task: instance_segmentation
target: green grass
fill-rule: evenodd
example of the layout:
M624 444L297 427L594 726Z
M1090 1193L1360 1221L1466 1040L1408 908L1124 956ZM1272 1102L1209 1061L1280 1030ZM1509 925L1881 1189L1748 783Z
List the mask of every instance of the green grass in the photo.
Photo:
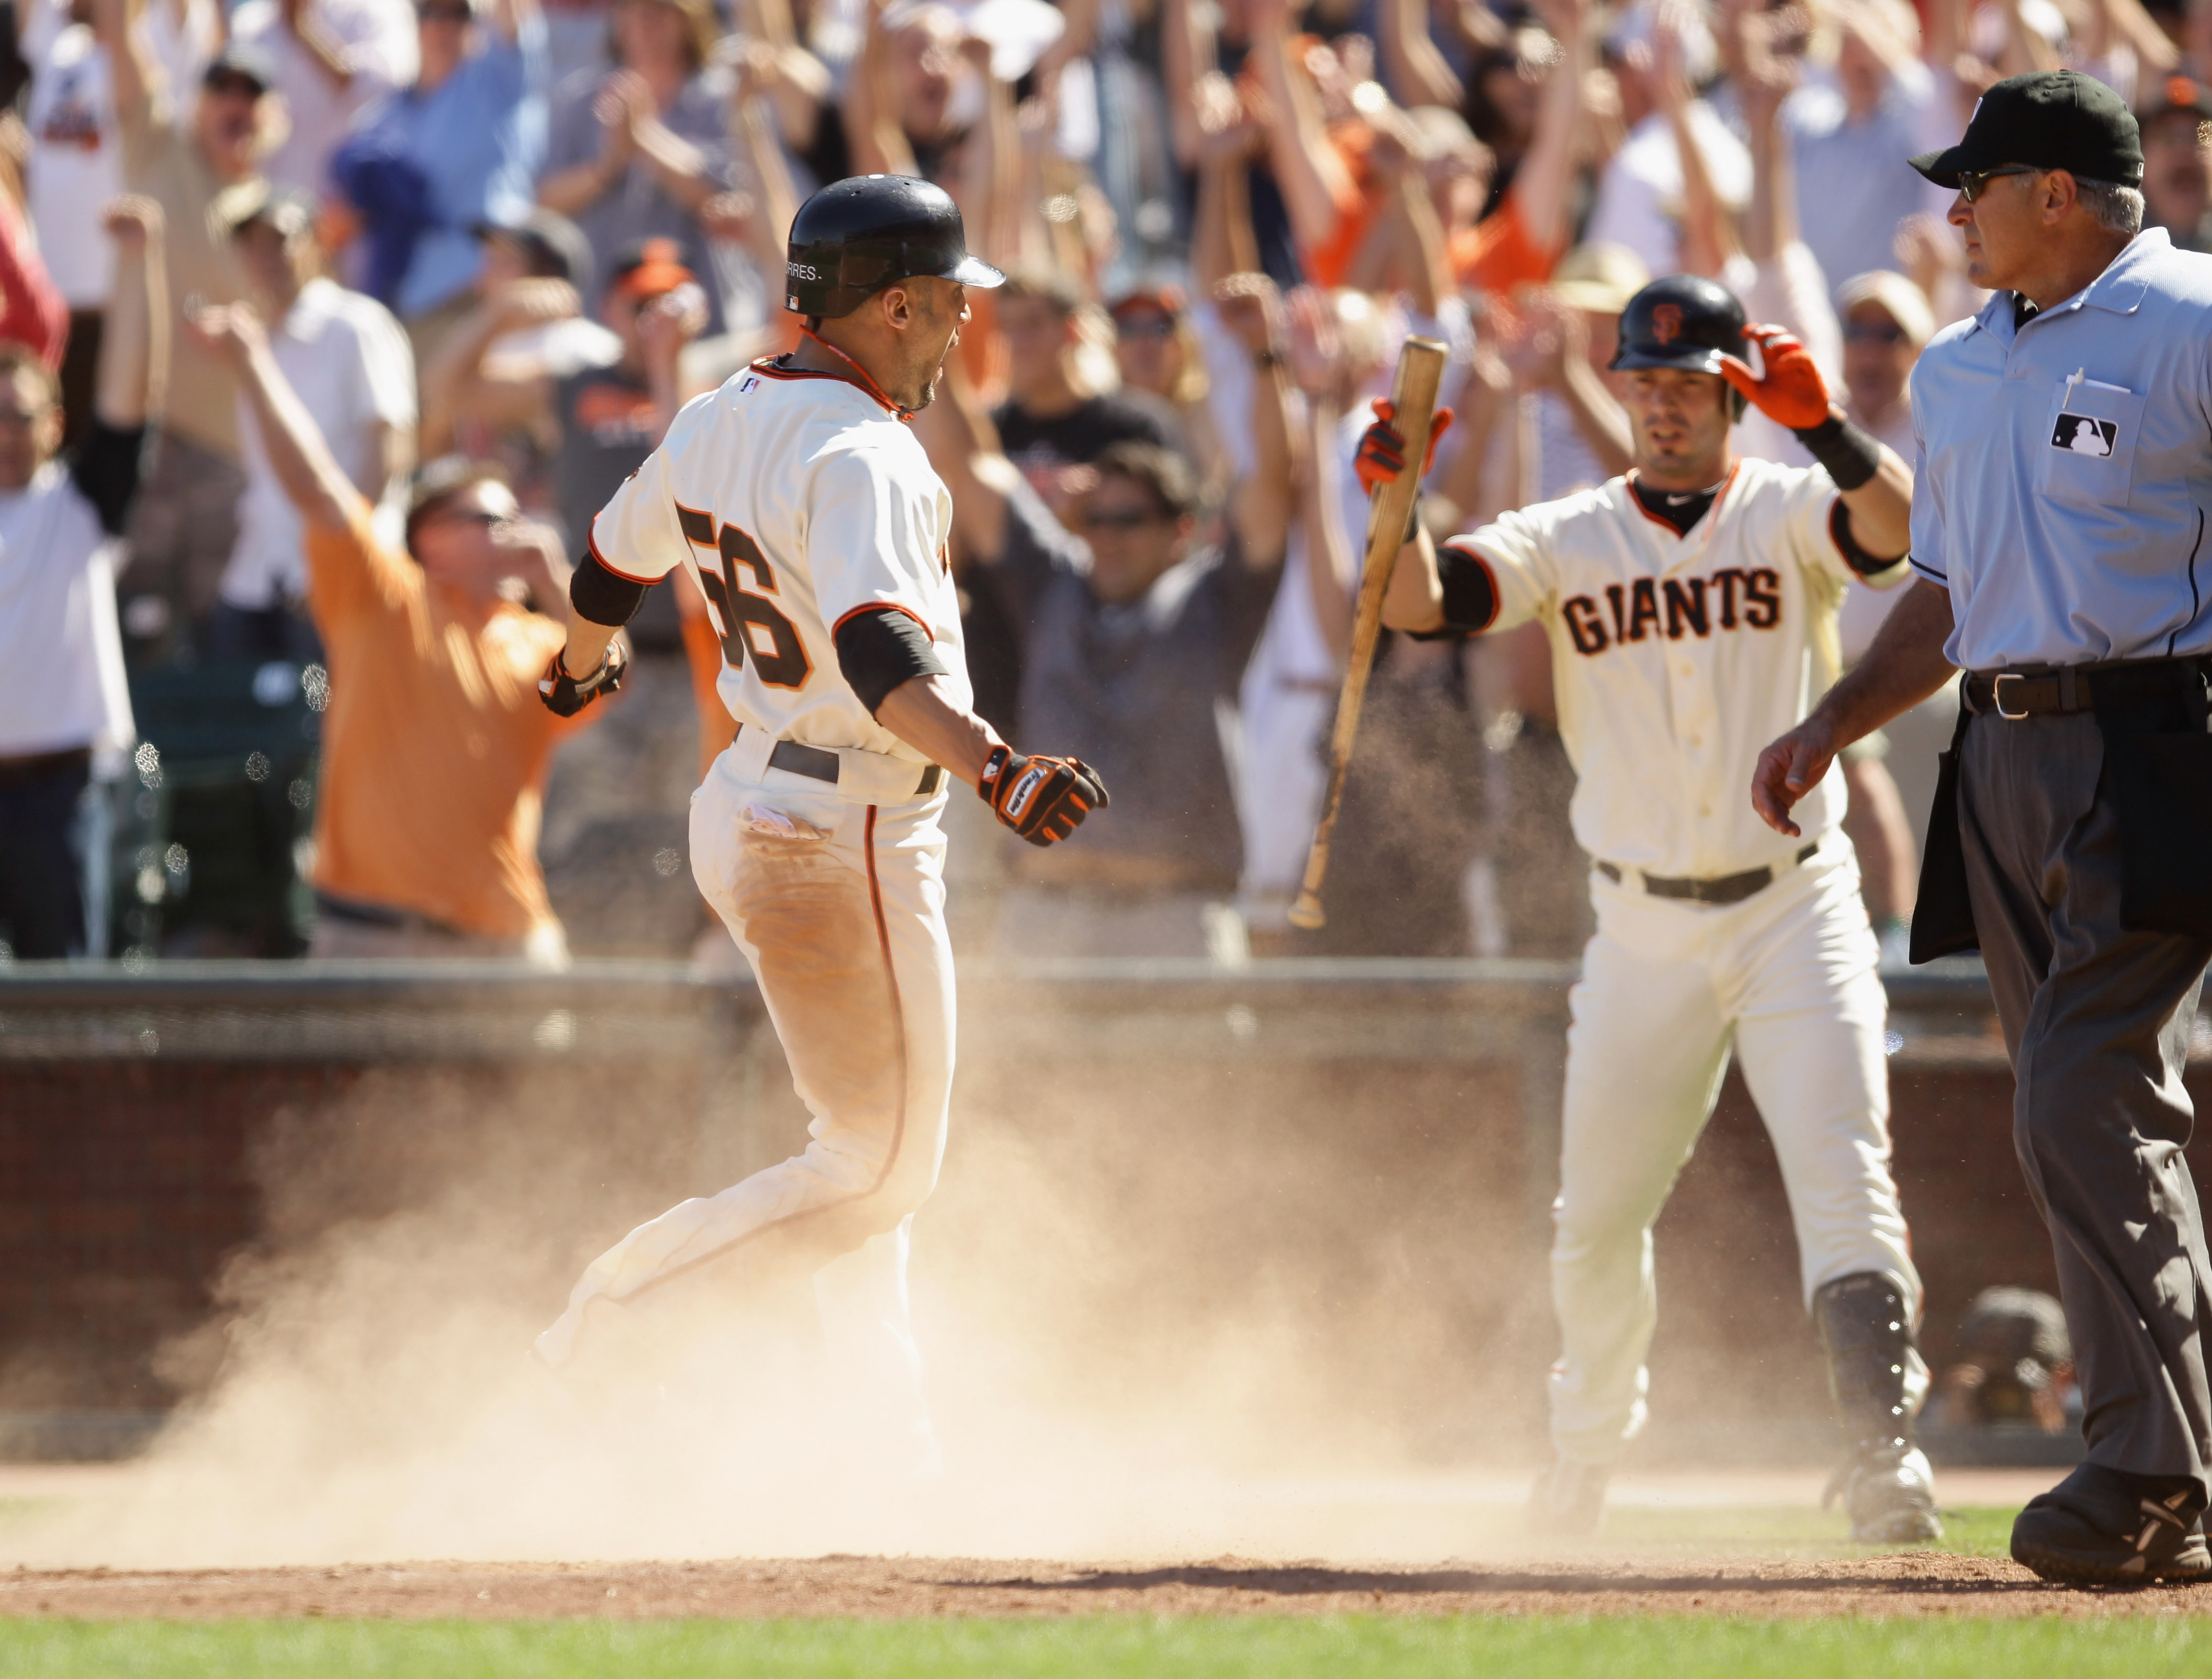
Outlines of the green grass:
M0 1623L0 1675L165 1679L169 1676L426 1676L432 1679L581 1679L607 1675L745 1676L747 1679L936 1679L939 1676L1001 1679L1295 1679L1512 1675L1512 1679L1786 1675L1790 1679L1988 1679L1996 1674L2058 1673L2070 1679L2201 1673L2212 1656L2212 1629L2177 1620L2119 1621L1767 1621L1655 1619L1152 1619L1106 1617L1042 1621L535 1623Z
M1854 1546L1848 1540L1848 1522L1841 1512L1778 1506L1695 1508L1617 1507L1607 1511L1603 1536L1592 1548L1601 1555L1630 1551L1638 1556L1735 1556L1799 1560L1879 1554L1877 1548ZM2018 1509L2008 1506L1942 1509L1945 1537L1935 1548L1970 1556L2000 1558L2008 1555L2010 1530Z

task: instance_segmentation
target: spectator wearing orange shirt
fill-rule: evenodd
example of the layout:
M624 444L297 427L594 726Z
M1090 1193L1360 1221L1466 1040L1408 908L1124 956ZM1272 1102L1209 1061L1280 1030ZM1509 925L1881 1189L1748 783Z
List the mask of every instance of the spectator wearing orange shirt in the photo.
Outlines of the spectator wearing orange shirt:
M1533 138L1496 209L1483 216L1496 159L1453 114L1432 108L1415 113L1431 146L1426 172L1455 277L1462 285L1509 302L1516 288L1547 281L1571 236L1570 208L1590 54L1587 0L1547 0L1538 9L1558 44L1542 87Z
M320 914L312 957L501 957L561 966L567 952L536 856L543 789L554 745L583 720L559 721L541 705L536 684L567 635L568 569L551 531L524 521L498 469L474 462L434 462L417 480L404 554L392 552L373 534L370 508L339 467L276 364L257 317L239 307L202 309L187 324L202 347L233 368L256 416L271 468L300 511L306 530L310 609L330 657L333 686L326 716L313 877ZM515 603L523 591L544 609L535 613Z

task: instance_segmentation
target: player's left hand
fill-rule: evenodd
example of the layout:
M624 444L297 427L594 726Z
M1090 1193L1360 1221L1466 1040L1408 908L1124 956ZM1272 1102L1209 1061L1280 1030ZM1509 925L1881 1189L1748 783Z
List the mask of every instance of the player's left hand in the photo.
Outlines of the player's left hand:
M602 696L618 691L627 671L627 656L621 641L611 643L597 667L581 678L568 675L557 652L538 684L542 703L557 716L571 718Z
M1755 378L1747 362L1723 354L1721 375L1760 411L1785 427L1796 431L1820 425L1829 417L1830 395L1822 374L1802 341L1779 326L1755 324L1746 327L1745 337L1760 346L1765 378Z
M1109 806L1110 800L1098 775L1079 759L1041 756L1024 757L1002 744L994 749L978 781L978 792L1000 820L1032 845L1048 846L1068 837L1093 809Z

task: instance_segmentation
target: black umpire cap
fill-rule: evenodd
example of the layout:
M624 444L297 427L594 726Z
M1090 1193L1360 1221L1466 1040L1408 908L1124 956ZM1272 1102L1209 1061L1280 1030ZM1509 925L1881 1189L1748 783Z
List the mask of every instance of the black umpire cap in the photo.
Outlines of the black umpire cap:
M1954 188L1960 175L2013 165L2069 172L2078 179L2139 187L2145 172L2138 124L2118 94L2103 83L2070 70L2017 76L1996 83L1982 96L1958 145L1910 158L1911 166L1938 187Z
M1728 289L1701 277L1680 273L1654 280L1630 297L1620 318L1618 347L1609 364L1613 369L1668 368L1719 374L1724 356L1744 358L1746 316L1741 302Z
M1006 279L1000 270L967 253L960 210L948 193L927 181L902 176L870 175L842 179L819 190L799 208L792 223L787 247L787 309L804 315L835 318L851 313L878 291L911 276L932 276L982 288L996 288Z

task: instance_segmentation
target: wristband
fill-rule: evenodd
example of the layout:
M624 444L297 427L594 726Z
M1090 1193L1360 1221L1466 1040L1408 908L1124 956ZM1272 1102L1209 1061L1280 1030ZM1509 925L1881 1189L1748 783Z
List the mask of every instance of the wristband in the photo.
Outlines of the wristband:
M1818 425L1794 430L1793 434L1812 454L1817 462L1826 470L1840 491L1855 490L1873 479L1878 471L1881 446L1873 437L1833 411Z

